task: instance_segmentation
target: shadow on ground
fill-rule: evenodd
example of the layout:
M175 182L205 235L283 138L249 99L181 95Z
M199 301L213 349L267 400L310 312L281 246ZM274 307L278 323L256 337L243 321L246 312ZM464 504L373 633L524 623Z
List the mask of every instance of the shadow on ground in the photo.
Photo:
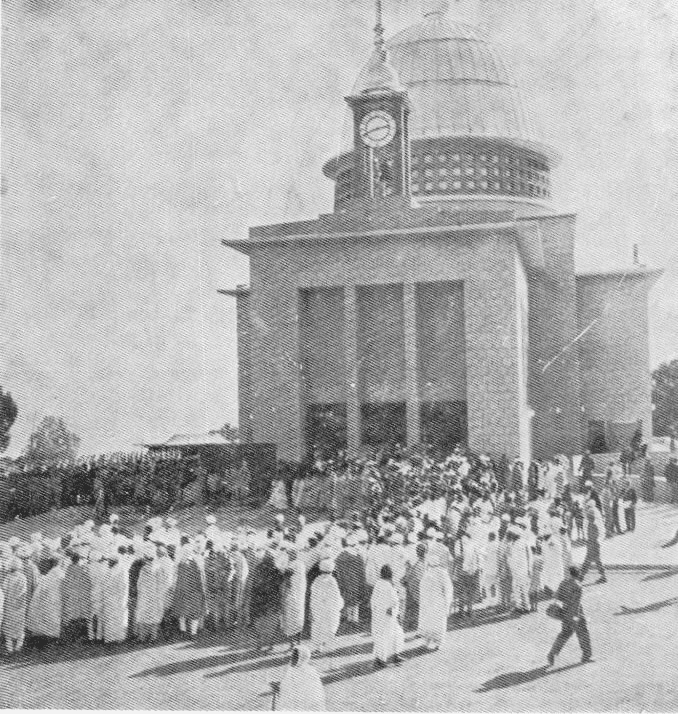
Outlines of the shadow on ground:
M488 692L493 690L507 688L527 683L568 670L584 665L583 663L578 662L559 668L549 669L546 665L527 671L519 671L501 674L483 683L481 687L473 692L481 693Z
M677 575L678 571L677 566L671 566L652 574L648 575L643 578L641 582L644 582L666 578L669 578Z
M613 614L615 616L624 616L657 611L663 608L677 604L678 600L677 597L676 597L652 603L635 608L631 608L621 605L621 610Z

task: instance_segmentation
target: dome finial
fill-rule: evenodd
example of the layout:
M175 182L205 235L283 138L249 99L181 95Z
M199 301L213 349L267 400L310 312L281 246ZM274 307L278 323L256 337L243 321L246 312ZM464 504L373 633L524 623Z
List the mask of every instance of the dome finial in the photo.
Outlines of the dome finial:
M450 7L448 0L423 0L422 7L422 11L425 18L431 15L445 15Z
M378 54L382 60L386 60L386 54L384 38L384 28L382 24L382 4L381 0L375 0L376 23L374 27L375 38L374 43Z

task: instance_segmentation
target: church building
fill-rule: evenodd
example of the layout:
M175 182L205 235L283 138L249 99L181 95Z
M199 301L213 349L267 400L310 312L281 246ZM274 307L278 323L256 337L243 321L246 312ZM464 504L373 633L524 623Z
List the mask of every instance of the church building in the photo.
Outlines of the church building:
M328 454L343 448L356 455L364 445L428 443L448 450L461 441L476 451L520 459L621 449L639 429L645 441L651 434L651 394L648 342L648 292L659 273L637 264L615 273L574 273L577 215L556 213L551 208L550 172L560 159L557 152L537 139L516 84L491 42L472 25L450 18L445 0L425 0L423 21L385 40L379 11L373 52L346 100L354 128L350 143L323 166L323 174L335 183L334 211L311 220L250 228L248 239L222 242L249 257L250 286L220 292L237 297L239 425L245 441L275 443L279 459L304 462L316 448Z

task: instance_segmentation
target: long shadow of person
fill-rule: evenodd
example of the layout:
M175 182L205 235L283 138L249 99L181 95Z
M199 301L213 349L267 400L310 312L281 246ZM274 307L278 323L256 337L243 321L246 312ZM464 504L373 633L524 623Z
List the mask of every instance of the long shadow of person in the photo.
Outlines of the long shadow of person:
M678 568L675 566L671 566L655 573L646 576L641 580L644 582L676 576L678 572Z
M257 659L262 655L254 650L243 652L233 652L215 655L183 661L175 661L141 671L128 677L135 679L145 677L166 677L198 670L217 667L245 661L252 661L244 670L255 669L266 666L258 664Z
M677 604L677 597L666 599L666 600L648 604L647 605L635 608L631 608L621 605L621 610L613 614L615 616L621 616L632 615L649 612L656 611L669 606Z
M501 689L515 686L527 683L544 677L549 676L584 665L583 663L578 662L558 668L550 669L545 665L528 671L519 671L501 674L483 683L481 687L473 692L482 693L497 689Z

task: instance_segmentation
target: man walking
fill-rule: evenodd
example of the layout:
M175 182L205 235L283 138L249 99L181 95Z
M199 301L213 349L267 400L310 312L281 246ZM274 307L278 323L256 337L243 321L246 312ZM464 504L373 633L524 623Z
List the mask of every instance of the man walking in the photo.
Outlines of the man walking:
M590 636L581 603L582 593L582 587L579 582L580 576L577 567L571 567L567 578L562 581L557 590L555 597L561 609L561 630L547 656L548 667L553 666L555 659L571 636L575 633L582 652L581 662L586 663L592 659L592 653Z
M593 563L599 571L600 577L597 583L605 583L607 579L603 565L601 561L601 540L604 529L600 512L596 508L593 504L589 504L587 508L587 541L585 558L582 566L581 575L582 580Z

